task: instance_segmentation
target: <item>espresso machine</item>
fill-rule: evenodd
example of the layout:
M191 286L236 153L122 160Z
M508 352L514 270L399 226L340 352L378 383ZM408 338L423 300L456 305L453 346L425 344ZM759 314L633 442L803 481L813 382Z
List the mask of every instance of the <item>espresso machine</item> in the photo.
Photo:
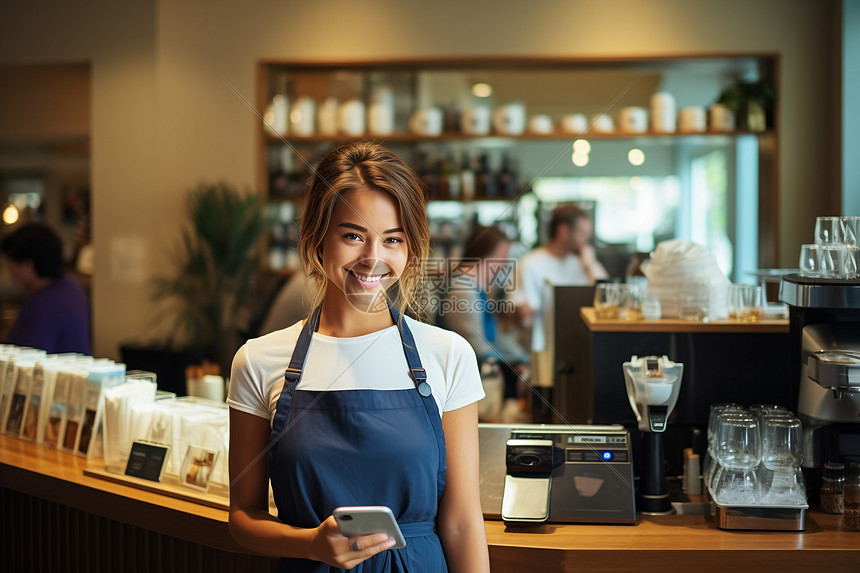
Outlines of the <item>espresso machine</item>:
M669 416L677 403L683 371L683 364L673 362L666 356L656 356L638 357L634 355L623 366L628 397L631 406L637 418L639 431L643 432L643 445L639 487L637 494L637 509L643 514L667 514L673 512L666 485L664 461L663 433L666 429Z
M809 469L821 468L828 460L860 461L860 279L813 278L792 274L783 277L780 284L780 300L788 305L789 311L792 369L792 387L796 408L804 427L804 440L803 467Z

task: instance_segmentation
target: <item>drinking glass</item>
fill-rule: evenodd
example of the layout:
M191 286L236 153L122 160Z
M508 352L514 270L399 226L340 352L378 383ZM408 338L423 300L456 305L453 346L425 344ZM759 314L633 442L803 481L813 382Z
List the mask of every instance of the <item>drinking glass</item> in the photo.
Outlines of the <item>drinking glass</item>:
M859 246L858 238L860 238L860 216L847 216L841 218L842 221L844 234L843 241L846 245Z
M852 278L856 276L857 271L856 254L857 246L853 245L843 244L838 247L838 265L835 265L835 273L838 278Z
M841 217L817 217L815 228L815 243L821 245L831 245L843 243L844 231Z
M595 315L597 319L617 319L619 315L619 309L621 292L619 283L599 283L595 286L594 303Z
M846 245L846 256L850 259L846 261L846 268L849 272L852 268L854 272L845 278L858 278L860 275L860 245Z
M707 432L707 446L706 457L704 461L704 482L707 488L711 487L711 479L718 470L718 463L716 455L716 449L719 420L720 415L726 412L731 412L737 414L743 414L745 411L741 405L736 403L715 403L710 406L709 420Z
M821 268L822 276L832 278L848 278L853 276L856 271L856 266L852 255L847 245L841 244L837 245L821 245Z
M728 411L732 411L736 413L742 413L746 412L745 408L740 404L736 403L715 403L710 405L709 410L709 420L707 434L709 445L715 442L717 434L718 418L721 413Z
M740 320L740 312L742 305L741 299L742 295L741 294L743 285L737 284L729 285L727 300L728 320Z
M801 276L810 277L817 277L821 276L821 247L816 244L805 244L801 246L799 261L799 267Z
M786 406L778 404L760 404L752 404L749 408L750 412L758 417L760 423L765 416L773 415L778 417L783 415L793 417L794 415Z
M719 418L719 423L716 454L721 470L712 478L714 498L716 502L722 505L753 505L759 501L759 482L755 471L761 461L761 445L758 419L748 414L735 415L724 412Z
M762 422L762 469L760 477L762 492L762 502L769 505L778 505L787 504L794 505L806 503L805 485L800 467L802 459L802 427L799 419L792 417L779 417L766 415Z
M836 276L836 270L838 267L838 245L820 245L820 276L826 278L832 278Z
M803 505L807 503L805 480L800 467L784 468L772 470L762 466L759 472L759 480L761 491L760 497L762 505Z
M618 285L620 289L620 319L628 321L637 321L642 320L643 316L642 307L642 290L639 285L631 284Z
M738 307L738 319L744 322L756 322L762 317L761 291L761 287L757 285L739 285L737 297Z
M761 430L762 436L762 464L767 468L773 470L781 468L790 468L799 466L802 461L802 426L800 420L793 416L781 416L765 415L762 420Z

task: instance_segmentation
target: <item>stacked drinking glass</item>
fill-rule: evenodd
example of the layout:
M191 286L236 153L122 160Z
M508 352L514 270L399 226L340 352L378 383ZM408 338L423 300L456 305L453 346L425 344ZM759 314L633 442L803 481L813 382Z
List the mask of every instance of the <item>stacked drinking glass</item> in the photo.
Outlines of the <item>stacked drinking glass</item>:
M815 228L815 244L802 244L799 261L800 275L813 278L831 278L850 279L860 277L860 248L858 248L858 236L860 236L860 216L850 216L846 217L817 217Z
M802 459L802 425L793 413L783 406L759 404L745 408L738 404L728 403L711 405L708 430L708 454L706 458L704 477L706 486L715 502L721 505L766 506L794 506L807 504L805 486L800 466Z

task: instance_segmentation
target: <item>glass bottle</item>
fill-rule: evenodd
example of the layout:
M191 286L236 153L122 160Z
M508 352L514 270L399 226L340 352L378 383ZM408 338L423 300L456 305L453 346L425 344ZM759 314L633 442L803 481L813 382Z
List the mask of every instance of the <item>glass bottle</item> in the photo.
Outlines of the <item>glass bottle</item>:
M508 197L515 197L517 189L517 175L514 167L513 169L511 158L506 152L503 156L501 168L497 178L497 185L499 194Z
M462 198L466 201L470 201L475 197L476 183L476 179L471 157L468 152L463 152L460 174L461 181L460 190L462 194Z
M844 498L843 527L856 530L860 530L860 466L852 462L846 472L843 491Z
M484 153L479 156L478 162L479 168L476 175L476 190L478 194L484 197L495 197L498 193L498 189L495 178L490 168L488 155Z
M450 154L447 154L443 162L443 170L445 175L447 186L447 194L449 199L458 200L461 194L461 176L456 162Z
M844 510L844 499L843 495L844 475L844 464L837 462L829 462L824 465L824 470L820 492L820 505L823 512L838 514L842 514Z

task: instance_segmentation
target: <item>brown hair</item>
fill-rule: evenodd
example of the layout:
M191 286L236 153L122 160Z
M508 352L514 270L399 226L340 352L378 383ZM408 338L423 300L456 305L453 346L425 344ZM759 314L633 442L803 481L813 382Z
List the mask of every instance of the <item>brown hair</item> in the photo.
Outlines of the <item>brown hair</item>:
M426 188L418 175L395 154L381 145L364 140L340 145L329 152L319 162L310 181L305 208L301 219L298 249L303 270L315 283L316 289L312 309L320 304L329 284L321 263L321 249L336 202L345 192L356 189L368 189L388 193L398 204L402 227L405 233L408 256L407 266L399 280L398 296L390 302L401 314L422 315L417 299L418 292L424 276L429 249L429 228L426 215Z
M477 259L485 259L501 242L511 242L505 233L496 227L479 227L475 228L466 243L464 251L463 259L467 261Z
M50 227L41 223L32 222L23 225L3 238L0 242L0 252L8 258L20 263L24 261L32 262L35 273L42 278L58 279L64 275L63 248L61 239Z
M568 225L572 230L575 226L579 219L587 217L586 213L580 208L574 205L562 205L554 209L550 223L550 239L555 238L557 233L558 227L563 224Z

